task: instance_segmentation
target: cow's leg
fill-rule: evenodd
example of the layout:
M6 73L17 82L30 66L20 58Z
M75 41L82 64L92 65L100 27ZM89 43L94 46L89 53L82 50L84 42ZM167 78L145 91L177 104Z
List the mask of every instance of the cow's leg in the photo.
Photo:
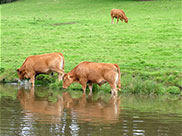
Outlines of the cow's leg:
M86 85L87 81L84 79L80 79L80 84L81 82L83 92L86 93Z
M89 83L89 88L90 92L89 95L92 95L92 91L93 85L92 83Z
M35 77L35 75L31 75L30 81L29 81L32 85L32 87L34 87Z
M112 89L111 93L112 91L112 96L118 95L117 94L118 92L116 88Z
M64 71L59 69L55 69L57 70L53 70L58 73L58 80L61 81L64 75Z
M119 78L117 83L118 91L122 88L121 87L120 75L117 77Z
M63 74L58 73L58 81L60 82L62 79L63 78Z
M114 95L116 95L117 97L118 93L117 87L114 91Z
M111 90L111 94L113 94L114 85L110 83Z
M115 17L111 16L112 19L111 24L114 24L114 18Z
M117 90L119 91L121 87L120 78L120 74L118 73L116 73L115 80L115 85ZM118 87L118 88L117 89L117 87Z
M64 75L64 71L62 70L58 70L58 80L61 81Z
M84 95L86 92L86 84L84 83L82 83L82 88Z
M124 19L120 18L121 22L123 22L123 20Z
M119 18L118 16L117 19L117 23L118 25Z
M112 96L115 95L117 95L117 88L115 84L116 83L110 83L111 90Z

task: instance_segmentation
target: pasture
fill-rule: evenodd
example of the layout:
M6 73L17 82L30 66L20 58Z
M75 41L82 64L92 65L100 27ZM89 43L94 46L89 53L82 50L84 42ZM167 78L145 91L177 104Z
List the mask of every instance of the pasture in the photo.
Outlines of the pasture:
M159 0L147 1L125 0L39 0L20 0L15 2L1 5L1 59L0 80L6 82L10 82L17 78L16 69L20 67L27 56L53 52L61 52L65 58L65 72L68 72L78 64L83 61L88 61L110 63L117 63L120 67L122 74L121 80L123 88L122 92L140 93L149 94L162 94L167 92L177 94L181 93L182 87L182 69L181 20L181 8L182 0ZM111 24L110 10L114 8L119 9L123 9L126 15L129 19L128 23L117 23ZM45 83L49 83L50 87L61 88L61 84L48 76L40 76L36 78L41 80ZM108 85L103 85L102 90L110 91ZM71 85L80 89L79 85Z

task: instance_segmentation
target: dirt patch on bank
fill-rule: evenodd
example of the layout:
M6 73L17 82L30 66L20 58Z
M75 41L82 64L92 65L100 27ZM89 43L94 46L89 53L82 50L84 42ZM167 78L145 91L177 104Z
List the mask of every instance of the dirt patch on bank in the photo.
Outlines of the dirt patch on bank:
M152 0L137 0L140 1L154 1Z
M78 22L66 22L64 23L59 23L51 24L54 26L65 25L76 24Z

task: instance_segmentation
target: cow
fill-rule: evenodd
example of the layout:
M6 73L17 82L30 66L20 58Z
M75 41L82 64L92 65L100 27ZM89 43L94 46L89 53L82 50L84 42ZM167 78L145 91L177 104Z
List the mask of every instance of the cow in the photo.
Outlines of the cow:
M62 78L64 74L64 58L62 54L60 53L49 53L47 54L35 55L27 57L23 64L22 65L19 69L17 69L18 76L20 80L22 80L26 78L31 79L28 81L32 84L32 88L34 86L35 78L36 75L41 74L48 74L52 72L56 72L58 73L58 77L59 81L63 79Z
M114 22L114 18L117 18L117 24L120 18L121 22L124 20L126 24L127 22L128 24L128 19L125 14L123 10L119 9L112 9L110 13L111 15L112 20L111 23L112 25Z
M120 80L120 69L118 65L116 64L106 63L102 63L90 62L84 61L86 62L82 62L79 64L73 69L68 73L65 73L63 77L63 88L65 89L69 87L72 83L76 82L81 84L83 92L85 93L86 89L86 85L88 82L89 86L90 94L92 94L92 90L93 84L94 83L98 84L100 86L105 83L108 82L111 88L111 91L112 95L117 95L118 89L119 91L121 87Z

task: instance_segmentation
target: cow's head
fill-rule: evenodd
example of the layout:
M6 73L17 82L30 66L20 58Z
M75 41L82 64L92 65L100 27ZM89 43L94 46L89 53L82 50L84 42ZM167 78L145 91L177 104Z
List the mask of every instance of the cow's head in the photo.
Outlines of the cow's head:
M74 78L73 80L73 76L72 76L68 73L69 74L65 74L63 78L63 88L65 89L69 87L73 82Z
M126 18L125 21L125 23L128 23L128 18Z
M24 78L25 72L20 69L17 69L18 76L20 80L23 80L25 77Z

